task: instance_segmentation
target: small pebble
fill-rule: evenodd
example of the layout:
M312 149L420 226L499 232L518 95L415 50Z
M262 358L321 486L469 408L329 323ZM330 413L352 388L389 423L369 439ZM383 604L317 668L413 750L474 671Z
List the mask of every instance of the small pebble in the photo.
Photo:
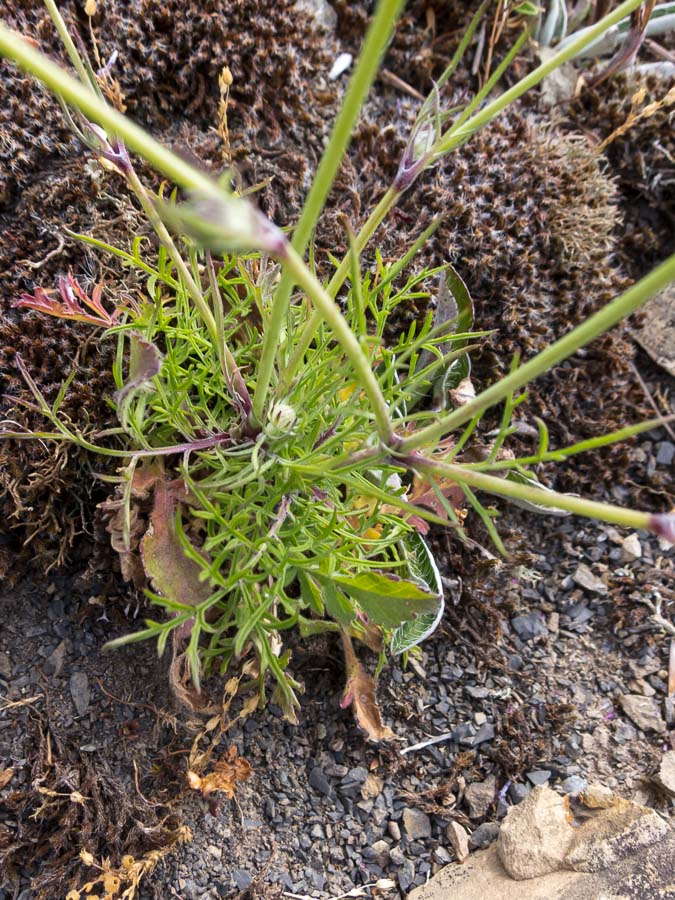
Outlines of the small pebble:
M469 837L468 844L470 850L485 849L498 838L500 827L497 822L487 822L478 826Z
M627 562L634 561L642 557L642 547L637 533L632 533L625 538L622 542L621 556L623 561Z
M326 796L330 796L332 792L331 784L320 767L315 767L310 771L309 784L317 791Z
M567 778L561 783L560 788L564 794L575 796L585 790L587 786L587 780L577 775L574 775Z
M546 784L550 779L552 774L550 770L534 770L527 773L527 777L533 786Z
M461 824L453 820L447 827L446 832L447 838L455 853L456 858L459 863L463 863L469 856L469 839L466 831Z
M431 821L428 815L421 811L415 808L406 808L403 812L403 824L408 838L413 841L420 839L431 837Z

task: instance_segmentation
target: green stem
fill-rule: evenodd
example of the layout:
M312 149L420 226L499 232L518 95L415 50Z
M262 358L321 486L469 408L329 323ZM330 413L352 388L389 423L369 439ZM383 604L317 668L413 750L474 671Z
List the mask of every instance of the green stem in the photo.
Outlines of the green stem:
M281 261L289 271L295 282L307 293L319 314L326 321L344 350L354 369L357 379L367 396L374 414L380 441L388 447L393 440L394 436L387 405L369 361L363 351L359 342L339 309L315 276L306 266L295 250L289 245L285 255L281 257Z
M419 457L409 462L411 466L426 473L454 480L459 485L465 484L475 489L553 509L559 509L578 515L636 529L651 530L652 513L626 509L609 504L533 487L473 470L469 470L462 466Z
M490 103L457 130L453 126L440 139L432 150L432 159L436 159L455 149L470 137L473 133L486 125L507 107L560 66L574 58L581 50L638 7L643 0L626 0L620 6L589 29L585 29L578 37Z
M648 420L596 437L585 440L569 446L525 457L520 457L513 459L495 460L491 462L473 463L463 463L468 468L478 471L487 470L491 472L511 469L550 462L559 462L581 453L596 449L615 443L621 442L645 432L659 428L675 420L675 415L671 415Z
M114 135L121 139L127 147L136 152L171 180L188 189L212 195L222 196L223 191L211 178L193 167L153 138L144 130L95 95L90 88L83 84L32 46L23 36L0 23L0 55L12 60L23 70L39 79L48 89L102 127L110 135Z
M446 69L436 83L436 92L438 92L447 82L456 69L463 57L479 24L492 0L483 0L463 35L459 45L451 61ZM420 112L421 115L430 108L433 102L433 96L435 92L431 92L425 101Z
M148 219L152 225L179 273L180 278L188 293L198 310L206 326L217 353L220 357L220 342L215 319L187 265L183 259L157 210L149 193L138 177L132 167L125 175L128 184L138 198Z
M675 253L663 263L617 298L539 354L481 393L473 400L432 424L401 440L400 447L404 452L435 443L448 433L457 428L527 384L609 330L617 323L637 310L675 278Z
M462 119L442 136L429 154L429 167L442 156L455 149L477 130L485 125L512 102L538 83L558 66L572 58L581 48L639 5L642 0L627 0L619 9L596 24L590 32L582 35L567 48L536 69L466 122ZM370 239L389 212L398 202L403 193L389 188L356 237L355 246L358 252L362 253ZM305 327L283 376L284 384L289 384L309 347L321 320L320 315L316 311ZM330 282L328 291L334 298L348 275L350 268L351 250L343 259ZM502 66L498 72L502 75Z
M348 251L333 276L326 290L330 297L334 298L350 272L352 264L352 254L361 254L368 242L383 220L396 203L401 195L390 188L384 195L375 208L364 225L355 237L353 248ZM311 344L323 317L317 308L305 325L297 341L292 355L281 377L281 385L287 390L295 374Z
M514 60L529 37L529 31L525 30L521 34L501 62L493 72L483 86L460 114L457 119L441 138L442 141L459 131L462 127L471 117L474 112L489 95ZM431 150L431 159L434 159L434 150Z
M293 236L292 245L296 253L302 257L333 184L365 99L378 72L383 54L387 46L405 0L380 0L366 37L357 65L332 131L331 136L316 173ZM285 269L276 295L270 318L265 328L260 365L253 402L254 415L261 420L270 385L281 332L286 319L294 283L289 271ZM319 316L315 321L315 328L320 320Z
M76 70L83 85L88 86L90 91L95 91L94 87L91 83L90 75L77 50L59 10L54 0L44 0L45 5L49 14L52 19L70 60Z

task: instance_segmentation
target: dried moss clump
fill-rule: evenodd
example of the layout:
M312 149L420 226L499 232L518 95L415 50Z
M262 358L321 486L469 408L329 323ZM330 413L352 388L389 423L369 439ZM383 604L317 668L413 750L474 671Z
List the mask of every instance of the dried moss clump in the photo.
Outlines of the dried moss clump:
M515 352L528 358L617 295L629 283L617 263L615 252L620 219L614 182L580 135L562 136L513 110L476 136L433 173L426 177L392 214L378 238L384 257L393 260L437 214L445 220L417 264L453 262L467 283L474 301L477 327L497 331L494 337L475 358L475 377L484 386L507 368ZM643 396L634 386L629 364L635 351L625 331L617 330L532 385L528 415L541 414L550 423L555 441L572 441L615 428L642 413ZM407 103L396 101L396 119L401 125L392 127L393 111L385 105L369 107L369 120L361 126L341 176L340 209L358 225L394 175L404 144ZM611 484L631 461L624 447L580 459L570 477L559 476L562 487ZM331 220L319 243L326 249L346 249L341 225ZM410 320L425 311L420 307L408 311Z
M182 121L201 128L215 127L219 97L218 76L226 64L232 75L228 116L232 159L247 184L256 184L273 177L273 185L258 197L266 213L285 225L301 203L334 115L337 87L326 79L334 56L332 37L324 32L315 18L295 11L293 0L266 3L259 0L207 0L190 9L188 16L184 0L168 0L160 5L153 0L99 4L100 14L94 19L103 56L118 50L121 58L115 72L120 81L130 114L156 130L169 128ZM227 158L227 148L221 146L221 165Z
M621 206L626 225L622 248L622 260L634 278L639 278L675 250L675 104L671 103L655 109L650 115L637 117L627 130L609 143L603 151L619 187ZM605 141L627 122L632 111L637 113L665 98L675 81L653 75L645 76L632 73L619 75L602 84L598 89L586 88L569 106L566 117L575 128L592 131L598 141Z
M99 5L93 21L102 58L120 53L112 74L119 79L129 112L181 152L198 156L219 171L227 161L227 147L216 132L219 72L226 63L234 75L228 114L233 159L245 184L272 181L258 196L263 209L283 224L296 215L333 115L338 88L324 77L331 63L331 42L311 17L296 15L291 0L268 5L252 0L210 0L187 14L184 2L117 1ZM106 428L114 417L105 400L114 391L110 371L111 344L98 348L90 328L52 319L39 324L36 317L9 309L20 292L55 286L57 276L72 268L79 280L101 279L116 290L134 291L127 274L72 241L61 243L63 225L125 247L139 230L139 220L111 176L87 164L88 156L66 131L57 103L7 64L0 63L0 364L2 372L0 416L26 427L44 427L44 421L22 409L20 400L32 400L14 364L17 350L48 399L53 397L76 361L79 344L89 341L63 411L81 429ZM96 490L90 467L105 468L101 459L94 462L78 451L49 448L37 441L1 445L3 534L19 529L20 540L28 539L30 555L46 565L61 560L77 534L89 526ZM32 0L9 0L3 13L8 24L39 41L41 48L63 59L56 32L43 7ZM89 24L80 0L65 0L59 5L70 27L77 27L85 42L89 41Z
M0 801L0 865L3 876L18 883L19 875L30 877L30 896L40 900L81 896L74 886L98 880L99 871L93 864L103 860L109 875L105 882L106 896L117 896L154 868L154 864L192 836L189 829L181 824L170 807L178 792L174 783L170 797L164 789L161 801L146 799L138 785L123 784L107 766L103 757L81 752L73 741L66 738L46 716L38 715L31 723L25 745L27 782L13 789L11 783ZM81 886L81 895L95 896ZM115 871L122 869L122 877L116 876ZM155 786L145 783L145 791Z

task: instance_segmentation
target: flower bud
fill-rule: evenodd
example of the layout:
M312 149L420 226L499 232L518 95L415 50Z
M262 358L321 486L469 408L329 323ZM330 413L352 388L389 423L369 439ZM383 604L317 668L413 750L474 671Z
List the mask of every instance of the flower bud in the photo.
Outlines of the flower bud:
M283 438L291 434L297 418L297 415L294 408L286 403L280 401L274 403L270 411L265 431L270 438L275 440Z

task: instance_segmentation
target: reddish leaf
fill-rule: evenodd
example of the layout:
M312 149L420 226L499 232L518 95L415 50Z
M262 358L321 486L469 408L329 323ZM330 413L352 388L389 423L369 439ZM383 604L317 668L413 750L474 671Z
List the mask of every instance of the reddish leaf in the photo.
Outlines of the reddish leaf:
M447 514L435 490L427 481L415 476L411 491L407 498L408 502L418 506L427 508L442 518L447 518ZM458 484L453 480L441 478L434 478L437 487L453 508L461 523L467 513L461 507L464 501L464 495ZM425 529L420 528L418 522L410 520L419 532L424 534L429 530L425 522Z
M60 299L53 297L55 291L36 287L34 295L24 294L12 306L16 308L29 308L61 318L107 327L115 325L122 309L117 309L111 314L106 311L101 302L103 286L100 284L95 286L91 297L86 294L70 272L67 276L58 278ZM93 312L88 312L86 307Z
M366 731L370 739L377 742L391 740L395 737L393 730L383 724L376 696L376 685L374 679L365 672L357 658L350 638L343 629L341 636L346 665L347 681L341 702L341 707L345 708L352 705L359 726Z

